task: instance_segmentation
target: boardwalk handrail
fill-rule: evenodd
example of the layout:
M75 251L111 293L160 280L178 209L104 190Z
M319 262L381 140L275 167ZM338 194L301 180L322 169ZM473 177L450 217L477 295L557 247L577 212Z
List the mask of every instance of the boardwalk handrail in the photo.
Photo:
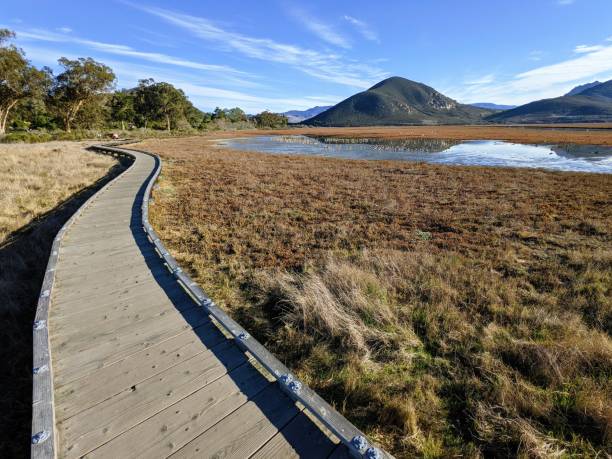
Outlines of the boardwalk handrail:
M132 167L133 164L87 199L65 223L54 238L38 300L33 329L33 368L32 391L32 427L30 456L35 459L53 459L57 457L57 444L55 424L53 379L48 326L48 319L51 296L55 280L55 271L59 256L60 248L63 237L74 222L97 196L110 186ZM133 161L134 155L123 152L107 152L114 156L126 157Z
M246 351L276 379L281 389L293 400L299 402L310 412L346 446L351 455L356 458L378 459L393 458L390 454L379 448L369 441L363 433L310 388L295 377L290 370L242 327L217 306L189 275L185 273L161 241L159 236L152 227L148 218L149 205L153 185L161 173L161 159L155 154L146 151L117 148L116 143L109 145L95 145L90 148L96 152L118 156L127 156L134 158L133 151L151 156L155 159L155 169L146 186L141 206L142 226L156 250L176 279L195 301L231 335L241 350ZM62 228L55 239L40 297L34 328L34 396L38 395L33 404L32 458L56 458L56 452L53 406L53 388L48 331L46 325L50 296L61 238L69 227L95 196L95 194L80 208ZM111 184L117 177L98 192L99 193Z

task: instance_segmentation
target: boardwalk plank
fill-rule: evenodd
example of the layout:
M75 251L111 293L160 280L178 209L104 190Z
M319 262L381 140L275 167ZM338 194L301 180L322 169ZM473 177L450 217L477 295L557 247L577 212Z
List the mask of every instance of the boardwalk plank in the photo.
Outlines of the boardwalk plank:
M266 459L273 457L284 458L327 458L337 446L305 412L301 412L292 421L273 437L258 451L251 458Z
M166 301L168 297L177 299L173 301L183 301L183 298L188 298L182 288L177 284L170 284L162 289L155 283L141 283L128 289L112 292L108 295L96 297L97 301L93 303L88 299L84 301L81 299L75 299L52 305L55 308L53 316L61 318L81 313L86 311L119 309L130 305L144 303L157 300ZM160 294L162 291L165 295Z
M214 347L215 351L204 355L199 354L149 379L134 385L129 389L122 392L89 409L58 423L65 447L65 458L82 456L149 418L165 408L177 402L227 373L227 371L245 362L247 358L230 341L219 347Z
M168 287L177 287L174 278L167 277L160 280L154 278L150 278L139 282L135 282L131 285L119 286L94 286L89 289L87 285L82 284L68 292L63 294L64 298L63 305L77 302L88 306L99 301L103 301L107 298L115 297L118 300L124 297L133 296L135 291L140 287L144 290L162 290ZM58 291L62 288L58 286Z
M283 394L279 392L277 385L273 384L247 403L183 447L170 457L175 459L196 457L241 458L248 457L255 452L297 415L299 411L293 402Z
M206 352L211 348L228 340L216 329L212 323L208 323L195 330L189 330L176 336L100 369L95 370L81 378L56 388L57 396L64 402L58 406L56 415L58 420L64 420L119 393L172 367L199 354ZM99 382L105 380L105 385Z
M93 345L83 344L84 349L69 346L67 342L62 346L54 345L52 340L52 347L55 351L57 356L54 360L54 370L57 375L57 380L60 385L79 378L95 369L100 368L115 362L164 340L171 338L193 327L186 322L173 318L165 322L160 319L136 330L131 330L129 334L121 336L114 336L111 340ZM209 321L200 311L196 311L198 322L194 322L194 327Z
M152 457L167 457L248 401L248 398L256 395L270 383L247 362L238 368L150 418L87 455L93 458L114 457L115 451L121 451L122 458Z
M167 302L158 301L153 303L139 303L134 306L112 311L88 311L71 316L68 320L55 320L53 329L55 336L61 336L61 341L55 337L54 341L59 343L70 342L73 337L76 341L75 346L79 346L78 342L79 336L85 336L92 344L106 337L111 338L145 321L151 322L168 314L175 314L170 310L169 312ZM186 311L191 308L195 307L191 300L187 300L176 306L178 312Z

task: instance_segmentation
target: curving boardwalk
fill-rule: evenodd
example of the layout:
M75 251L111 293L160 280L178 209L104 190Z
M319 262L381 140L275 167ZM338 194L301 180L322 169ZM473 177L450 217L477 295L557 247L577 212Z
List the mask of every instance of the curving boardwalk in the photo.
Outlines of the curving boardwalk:
M147 220L150 190L162 167L159 159L148 153L100 145L91 148L103 153L126 157L133 161L129 169L102 189L72 216L55 238L41 290L33 330L32 458L39 459L86 457L128 458L133 457L160 457L269 458L280 457L393 459L389 454L370 443L360 431L306 385L294 377L288 368L213 302L197 284L178 265Z
M63 458L84 457L237 457L344 457L349 452L309 414L282 391L275 379L258 370L257 366L186 292L167 268L142 227L141 206L146 186L155 169L155 158L135 152L135 161L132 167L93 200L63 236L56 266L48 322L53 379L56 455Z

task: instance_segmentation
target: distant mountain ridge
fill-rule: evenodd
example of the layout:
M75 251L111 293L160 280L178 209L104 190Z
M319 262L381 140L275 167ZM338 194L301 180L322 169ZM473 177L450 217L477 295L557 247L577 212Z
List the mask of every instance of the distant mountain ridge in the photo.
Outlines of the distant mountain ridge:
M555 98L540 100L523 105L513 109L493 114L487 117L487 121L497 122L520 123L599 122L612 122L612 80L609 81L582 89L572 95L567 95Z
M567 93L566 92L565 96L570 96L579 94L585 91L586 90L598 85L602 84L602 82L596 81L594 82L588 83L581 85L579 85L575 87Z
M304 110L292 110L282 113L283 115L287 116L289 123L298 123L313 117L323 112L332 107L333 106L317 106Z
M482 102L476 103L468 104L475 107L488 109L493 110L505 110L512 109L517 107L517 105L503 105L491 103Z
M399 77L391 77L378 83L367 90L354 95L314 117L304 121L304 124L318 126L356 126L379 125L424 124L456 124L481 122L485 116L492 114L491 110L461 104L424 84Z

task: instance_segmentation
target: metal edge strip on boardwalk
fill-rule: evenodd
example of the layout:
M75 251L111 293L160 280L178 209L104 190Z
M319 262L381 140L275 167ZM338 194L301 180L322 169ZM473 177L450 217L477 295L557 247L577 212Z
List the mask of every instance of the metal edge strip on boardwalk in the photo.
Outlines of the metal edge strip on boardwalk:
M30 453L32 458L49 459L57 457L52 364L48 326L48 318L50 302L55 279L55 271L59 256L62 239L69 228L96 197L110 186L133 166L133 163L120 174L87 199L65 223L55 236L52 246L39 296L33 328L33 362L32 397L32 425L31 448ZM109 153L117 157L128 157L133 160L134 156L128 153L118 151Z

